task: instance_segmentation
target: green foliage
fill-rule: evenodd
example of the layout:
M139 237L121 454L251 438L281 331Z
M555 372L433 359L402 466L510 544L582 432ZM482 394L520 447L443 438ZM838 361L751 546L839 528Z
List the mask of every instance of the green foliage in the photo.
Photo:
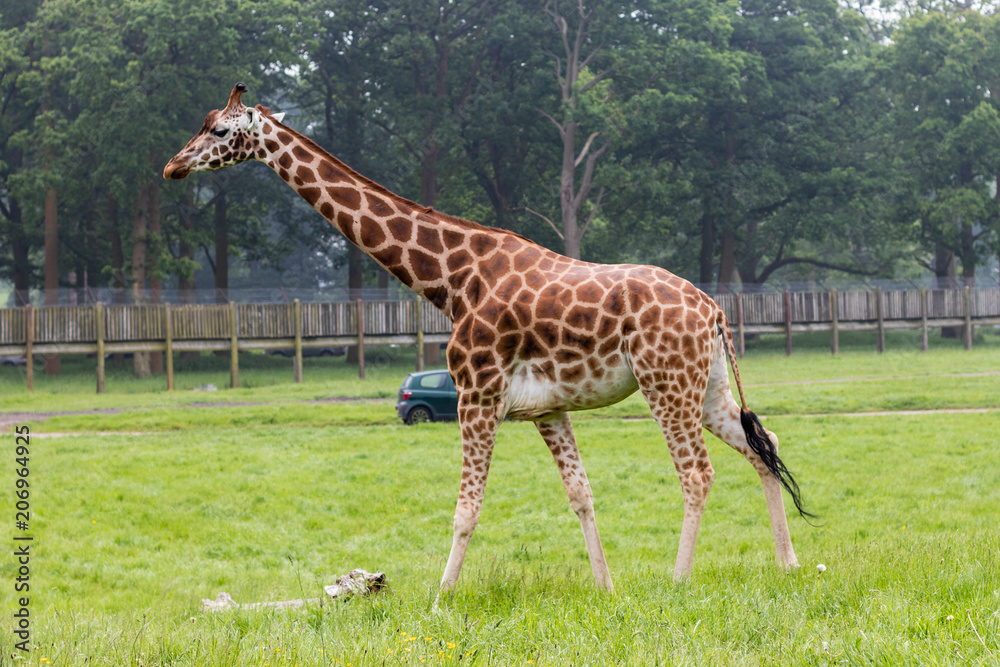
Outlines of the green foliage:
M960 257L968 275L1000 248L1000 211L994 187L1000 167L1000 122L995 64L1000 58L1000 17L984 3L918 2L895 22L873 16L869 2L850 10L834 0L542 3L521 0L440 2L130 0L0 2L0 279L13 279L20 289L40 283L42 201L49 187L58 191L61 274L85 268L93 283L130 273L131 222L160 170L238 79L251 85L250 99L289 112L289 121L357 169L402 194L453 214L512 229L551 247L563 247L555 221L573 209L585 259L651 262L700 282L751 282L855 273L885 277L916 274L932 255ZM292 287L327 283L344 262L348 244L268 173L246 167L161 186L161 234L148 247L160 276L190 283L205 262L193 250L214 245L213 205L225 192L230 246L247 263L276 270L276 279ZM566 52L582 23L584 28L572 76ZM587 161L599 153L587 191ZM572 207L565 203L571 185L580 197ZM112 256L120 238L124 260Z
M935 269L939 276L947 275L946 263L951 255L960 259L964 276L972 278L985 253L992 253L992 242L1000 232L1000 200L989 190L1000 172L1000 120L994 63L1000 55L1000 15L986 16L970 11L953 14L934 12L918 14L904 21L894 36L894 48L886 52L888 87L896 96L892 120L906 166L900 173L913 183L909 195L900 205L901 215L913 223L925 256L937 255Z

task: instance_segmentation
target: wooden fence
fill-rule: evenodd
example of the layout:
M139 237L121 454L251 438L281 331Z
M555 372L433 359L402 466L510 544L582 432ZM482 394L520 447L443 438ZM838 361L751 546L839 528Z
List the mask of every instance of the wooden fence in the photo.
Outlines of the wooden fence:
M98 393L104 390L105 354L165 351L168 390L173 388L173 353L179 351L231 351L231 386L238 386L238 355L240 351L294 349L293 373L297 382L302 380L302 348L358 345L360 377L364 377L364 346L394 344L417 345L417 369L423 368L423 344L447 342L452 324L438 311L421 301L366 301L301 304L298 300L290 304L132 305L55 306L0 309L0 356L66 353L96 354ZM922 349L926 349L928 327L960 327L966 347L970 349L975 325L1000 325L1000 288L966 289L933 290L736 294L713 294L731 322L741 356L746 333L785 333L787 353L791 354L792 332L830 331L832 353L837 354L839 331L877 330L877 350L883 352L885 329L922 329ZM32 364L27 364L27 384L32 388Z

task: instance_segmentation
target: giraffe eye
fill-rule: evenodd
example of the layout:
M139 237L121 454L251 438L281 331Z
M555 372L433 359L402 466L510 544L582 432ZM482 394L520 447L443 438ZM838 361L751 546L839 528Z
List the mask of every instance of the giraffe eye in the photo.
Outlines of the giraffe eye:
M218 137L224 137L228 132L228 128L217 128L211 132Z

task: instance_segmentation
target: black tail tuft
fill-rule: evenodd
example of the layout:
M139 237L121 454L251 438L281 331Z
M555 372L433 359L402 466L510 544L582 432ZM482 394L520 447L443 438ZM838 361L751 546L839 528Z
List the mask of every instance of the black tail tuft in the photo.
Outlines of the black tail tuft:
M755 413L746 409L741 409L741 423L746 434L747 443L753 452L759 457L766 467L779 481L792 498L796 509L803 518L819 518L814 514L807 512L803 507L799 487L793 476L779 457L758 418Z

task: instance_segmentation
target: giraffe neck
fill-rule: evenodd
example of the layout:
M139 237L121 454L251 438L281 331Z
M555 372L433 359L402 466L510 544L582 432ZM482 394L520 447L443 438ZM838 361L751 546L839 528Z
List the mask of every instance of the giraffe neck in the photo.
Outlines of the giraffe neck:
M304 136L269 117L265 117L260 132L260 148L255 156L270 167L304 199L363 251L407 286L428 300L451 318L472 274L476 272L478 260L504 245L506 251L530 242L504 230L492 229L420 206L397 195L359 174Z

